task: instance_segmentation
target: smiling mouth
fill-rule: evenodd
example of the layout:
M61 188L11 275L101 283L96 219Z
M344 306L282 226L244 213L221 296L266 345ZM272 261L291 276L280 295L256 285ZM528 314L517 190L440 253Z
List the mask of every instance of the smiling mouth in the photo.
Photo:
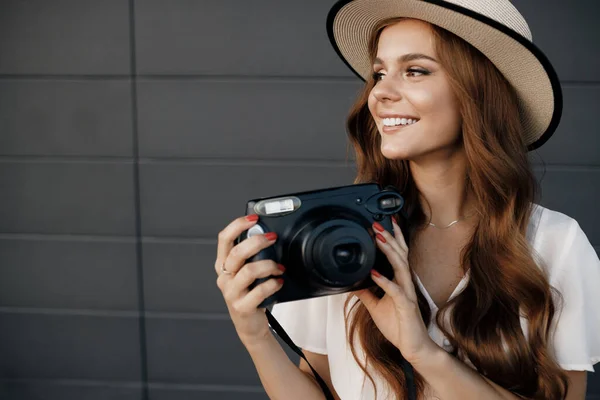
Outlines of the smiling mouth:
M418 122L419 120L420 119L406 118L383 118L381 123L385 126L389 127L402 126L409 126L414 124Z
M419 122L419 120L414 121L416 122L402 124L402 123L398 124L390 125L392 124L387 124L383 123L382 126L382 133L392 133L412 126Z

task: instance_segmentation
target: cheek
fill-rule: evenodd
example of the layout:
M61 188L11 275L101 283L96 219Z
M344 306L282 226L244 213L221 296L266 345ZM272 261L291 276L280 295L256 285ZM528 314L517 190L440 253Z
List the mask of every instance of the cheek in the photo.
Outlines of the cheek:
M376 98L371 94L369 94L367 105L372 116L373 115L375 114Z
M416 108L419 113L423 117L427 114L431 114L439 112L443 109L442 105L443 99L440 98L439 94L432 90L416 90L409 93L407 93L407 100Z
M458 104L452 93L447 90L441 90L425 90L412 93L410 97L411 102L421 115L423 117L432 116L437 123L451 124L455 125L460 118Z

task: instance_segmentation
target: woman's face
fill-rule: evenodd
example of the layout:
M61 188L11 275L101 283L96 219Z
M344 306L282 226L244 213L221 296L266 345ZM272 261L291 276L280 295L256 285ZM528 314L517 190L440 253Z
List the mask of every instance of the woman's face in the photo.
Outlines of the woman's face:
M380 35L376 57L373 67L376 83L369 96L368 106L381 136L381 152L387 159L402 159L416 161L439 157L448 158L462 146L460 139L461 121L457 101L451 90L447 76L441 65L437 62L434 50L434 37L428 24L422 21L411 19L405 20L385 28Z

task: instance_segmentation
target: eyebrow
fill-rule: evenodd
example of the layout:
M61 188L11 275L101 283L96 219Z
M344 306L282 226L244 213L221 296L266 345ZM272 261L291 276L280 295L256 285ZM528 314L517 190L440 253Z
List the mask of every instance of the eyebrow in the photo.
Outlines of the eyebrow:
M397 62L400 63L404 63L420 59L426 59L434 62L439 63L437 60L431 57L424 54L418 53L409 53L397 58ZM376 57L374 60L374 65L379 64L383 65L384 63L382 60Z

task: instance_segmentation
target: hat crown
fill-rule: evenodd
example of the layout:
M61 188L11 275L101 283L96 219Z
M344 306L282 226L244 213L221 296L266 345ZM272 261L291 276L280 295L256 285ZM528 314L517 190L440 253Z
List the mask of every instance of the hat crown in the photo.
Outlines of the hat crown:
M514 31L530 41L532 41L532 34L528 25L524 18L521 14L509 0L444 0L441 2L450 3L468 9L498 22Z

